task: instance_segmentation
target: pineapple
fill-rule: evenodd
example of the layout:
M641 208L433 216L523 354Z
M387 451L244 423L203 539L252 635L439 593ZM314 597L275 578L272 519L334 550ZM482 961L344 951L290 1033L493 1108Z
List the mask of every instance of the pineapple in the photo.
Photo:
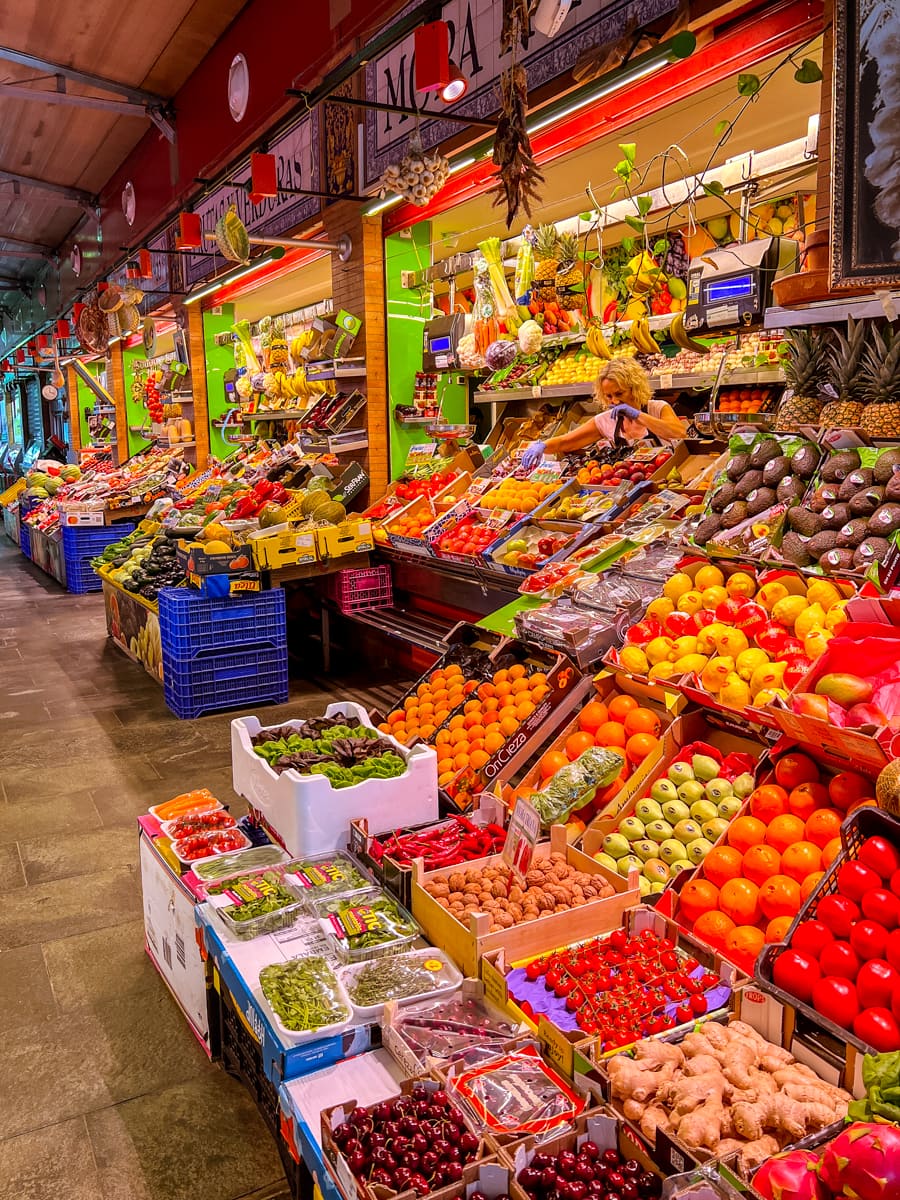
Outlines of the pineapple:
M818 424L823 405L818 396L827 366L827 339L818 329L799 328L792 331L789 338L790 355L785 365L785 376L794 394L779 405L775 429L782 430L795 428L802 425Z
M564 234L559 237L558 244L559 261L555 278L555 283L560 305L564 309L570 310L581 309L584 299L583 291L576 292L572 290L583 285L584 275L579 257L578 238L572 234Z
M556 277L559 264L558 254L559 236L553 225L541 225L538 229L534 246L534 251L536 262L532 283L532 298L547 303L553 302L557 299L556 286Z
M838 398L827 403L821 413L820 420L821 426L845 428L859 426L864 407L859 398L862 385L862 362L865 349L865 322L855 322L849 317L846 337L838 330L834 330L834 341L829 350L830 382Z
M900 435L900 334L893 332L889 326L883 334L873 325L871 330L872 344L867 347L863 361L861 398L866 402L860 424L863 433L870 438L895 439Z

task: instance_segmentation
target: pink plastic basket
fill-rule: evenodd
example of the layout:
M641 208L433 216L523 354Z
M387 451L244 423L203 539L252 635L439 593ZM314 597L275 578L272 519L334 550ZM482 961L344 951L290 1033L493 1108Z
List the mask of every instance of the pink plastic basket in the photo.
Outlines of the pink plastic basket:
M329 578L329 593L341 611L347 613L392 605L393 598L391 572L390 565L386 564L371 568L353 568L341 570Z

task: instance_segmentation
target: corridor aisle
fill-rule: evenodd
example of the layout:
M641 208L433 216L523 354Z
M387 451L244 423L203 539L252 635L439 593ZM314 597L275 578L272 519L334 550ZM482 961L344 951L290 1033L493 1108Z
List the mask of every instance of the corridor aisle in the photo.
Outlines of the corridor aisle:
M102 597L68 595L0 538L0 1036L0 1200L231 1200L287 1196L277 1149L244 1088L209 1062L144 952L135 817L149 806L195 786L207 786L236 812L245 811L230 787L229 714L180 723L166 709L161 688L107 642ZM266 711L276 721L322 709L324 695L313 688L284 707Z

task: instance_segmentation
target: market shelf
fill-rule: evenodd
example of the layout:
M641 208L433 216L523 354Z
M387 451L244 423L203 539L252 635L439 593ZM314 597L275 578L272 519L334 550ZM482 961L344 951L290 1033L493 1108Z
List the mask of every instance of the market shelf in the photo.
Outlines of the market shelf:
M476 403L483 404L535 398L589 397L593 392L593 384L576 383L569 385L543 386L539 384L514 389L480 390L475 393L474 399ZM654 374L650 376L651 388L662 390L674 389L683 390L708 390L714 385L717 372L710 373ZM725 386L757 386L770 383L784 383L783 370L760 369L724 373L720 383Z
M297 420L306 416L309 410L282 410L264 411L266 410L249 413L241 413L241 423L248 423L252 421L273 420Z
M800 307L787 308L771 307L766 309L764 327L770 329L777 329L808 325L841 322L850 317L856 319L890 316L890 310L900 310L900 292L893 291L876 298L870 295L842 298L832 297Z
M420 612L408 613L393 606L347 613L339 610L346 619L375 628L395 639L441 653L446 649L443 639L452 627L452 623L444 624Z

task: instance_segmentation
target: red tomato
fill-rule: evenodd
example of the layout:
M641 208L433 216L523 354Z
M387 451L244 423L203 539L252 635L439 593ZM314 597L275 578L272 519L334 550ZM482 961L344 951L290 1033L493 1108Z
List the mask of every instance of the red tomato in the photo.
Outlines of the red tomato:
M900 983L900 973L882 959L873 959L864 964L859 973L856 983L859 999L863 1008L886 1007L890 1005L893 994Z
M853 923L860 918L860 909L853 901L842 895L827 895L818 902L817 918L825 924L832 932L836 938L848 939Z
M837 879L839 893L858 904L867 891L879 889L881 881L874 871L857 861L846 863L839 869Z
M890 933L887 940L884 957L893 966L900 971L900 930L895 930Z
M884 889L877 889L864 895L861 902L861 906L864 916L890 930L900 925L900 900L890 892Z
M900 1050L900 1027L891 1012L884 1008L876 1007L861 1012L853 1022L853 1033L877 1051L882 1053Z
M818 959L826 945L834 940L831 930L819 920L808 920L800 923L795 930L791 942L792 948L812 956Z
M887 938L887 932L882 926L871 920L860 920L855 923L850 933L850 944L859 957L865 961L882 958L886 948Z
M822 979L814 986L812 1000L817 1013L840 1026L850 1029L860 1010L860 1006L856 988L853 983L844 978L831 976Z
M885 881L889 880L894 873L900 870L900 853L886 838L875 836L867 839L861 846L857 858L861 863L878 874Z
M835 941L825 946L819 958L820 967L824 976L838 976L855 982L860 969L860 960L850 944L845 941Z
M805 754L799 753L789 753L781 757L775 765L775 776L777 783L789 791L805 782L818 782L820 778L819 770L815 762Z
M808 1001L812 1000L813 989L821 977L820 966L812 956L789 949L777 957L774 964L773 975L776 985L801 1000Z
M896 895L900 897L900 870L897 870L891 875L889 883L890 890Z

